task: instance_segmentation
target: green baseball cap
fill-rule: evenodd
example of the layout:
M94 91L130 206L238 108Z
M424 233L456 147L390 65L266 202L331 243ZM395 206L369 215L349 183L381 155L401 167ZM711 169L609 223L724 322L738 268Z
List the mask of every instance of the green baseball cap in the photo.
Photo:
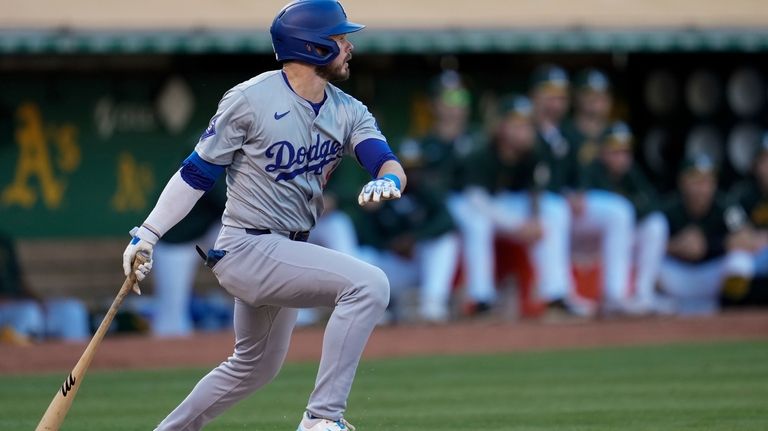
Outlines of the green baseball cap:
M451 106L468 107L471 101L471 95L464 85L458 72L451 70L446 70L431 81L430 88L430 94L433 98L438 99L447 105Z
M606 149L613 149L617 150L622 149L632 149L634 138L632 131L626 123L622 121L617 121L610 125L603 134L601 138L601 146Z
M522 95L516 94L512 94L502 97L499 103L499 109L498 113L501 118L515 117L524 118L529 118L532 116L533 108L530 99Z
M604 93L610 91L611 87L610 81L607 75L599 69L591 68L582 71L574 78L574 86L578 91L585 90Z
M536 68L531 75L530 86L531 90L549 89L561 91L568 91L570 84L568 73L562 67L552 64L545 64Z
M717 175L717 168L713 159L705 153L689 154L682 161L680 171L681 174L708 174Z

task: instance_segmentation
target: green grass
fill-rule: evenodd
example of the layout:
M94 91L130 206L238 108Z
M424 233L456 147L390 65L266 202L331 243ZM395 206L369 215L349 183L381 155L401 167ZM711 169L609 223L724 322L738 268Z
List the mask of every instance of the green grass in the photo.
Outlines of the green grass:
M459 430L464 431L497 430L656 430L768 430L768 343L746 342L740 343L696 344L479 356L432 357L362 362L354 385L347 416L361 431ZM188 392L206 370L90 372L62 428L66 430L151 430ZM313 382L317 364L288 364L273 383L212 422L206 430L294 431ZM64 377L63 373L54 375L0 376L0 430L32 430Z

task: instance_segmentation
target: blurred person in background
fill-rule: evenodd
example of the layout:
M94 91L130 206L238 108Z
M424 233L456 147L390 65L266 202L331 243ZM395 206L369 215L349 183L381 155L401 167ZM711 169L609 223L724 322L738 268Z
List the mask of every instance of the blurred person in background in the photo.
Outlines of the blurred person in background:
M717 171L712 159L702 153L685 158L678 179L678 191L665 206L664 213L669 221L670 235L666 256L662 263L659 277L661 290L672 300L676 312L683 315L696 314L710 314L719 310L719 298L724 280L730 277L751 278L753 270L753 257L741 233L744 226L743 213L738 207L727 207L717 192Z
M442 190L450 196L463 188L463 169L467 156L482 143L477 135L469 127L471 102L471 94L462 81L461 77L456 71L448 70L442 73L431 82L430 87L433 122L430 132L425 136L417 140L419 145L422 159L422 168L427 174L425 180L429 182L431 187Z
M484 144L483 138L471 130L469 125L470 115L471 94L465 86L459 74L452 70L447 70L434 79L430 86L433 123L429 133L417 141L421 160L421 170L426 187L445 197L450 212L456 224L460 226L475 216L471 211L467 211L462 192L464 187L467 159L471 153ZM481 294L477 289L474 296L469 299L474 302L470 305L471 313L488 311L489 305L495 301L495 293L492 289ZM470 267L471 252L462 253L464 267ZM407 142L403 145L414 145Z
M571 150L572 145L565 136L563 129L565 118L569 110L570 102L569 98L570 84L567 72L559 66L551 64L545 64L536 68L531 75L529 93L530 98L533 105L533 121L539 145L551 169L551 173L547 188L559 194L571 184L574 172L571 160L572 155Z
M415 141L407 141L402 145L399 157L408 175L408 191L400 199L363 207L369 213L365 219L368 225L367 231L374 236L368 240L373 246L365 246L360 257L383 270L389 279L391 288L390 315L395 321L401 317L400 298L407 288L417 286L419 290L419 318L426 322L437 323L446 322L450 317L450 298L459 258L459 239L451 216L445 202L445 191L428 180L428 171L424 169L421 149Z
M743 211L744 221L744 228L732 241L751 251L754 255L754 276L764 278L768 277L768 130L763 135L754 155L751 175L733 186L728 196L730 203ZM745 277L727 277L724 287L724 295L726 300L737 302L748 299L750 292L750 280ZM752 297L756 296L753 291Z
M660 208L658 193L644 174L634 163L633 155L634 137L629 127L624 122L614 122L599 139L599 155L586 169L582 178L584 190L603 190L622 195L630 201L634 208L637 222L634 238L634 263L633 292L605 292L606 295L616 295L609 298L607 312L642 314L665 311L664 304L656 295L655 291L660 266L665 254L669 233L668 223Z
M566 201L559 195L543 192L550 175L549 168L536 144L536 136L532 121L532 107L529 99L522 96L508 96L501 99L498 123L495 128L490 145L475 152L467 164L467 185L464 202L464 211L472 216L464 218L461 224L467 261L468 295L479 302L495 297L494 240L498 234L527 246L536 274L536 296L545 302L581 312L580 308L572 306L573 281L570 271L569 247L570 215Z
M153 317L151 323L152 334L159 337L179 337L191 335L194 327L190 306L192 299L195 276L201 267L196 245L205 251L212 247L221 226L220 221L226 199L226 190L223 182L205 193L193 208L187 217L169 231L157 244L153 252L154 268L153 275L155 300ZM219 319L209 319L204 315L199 317L204 324L204 329L221 329L210 323ZM201 306L202 314L207 314L206 307Z
M41 340L45 338L61 339L67 341L85 341L90 335L87 309L81 301L73 298L43 298L31 289L27 284L17 257L15 244L12 238L0 232L0 341L16 344L26 344L33 340Z
M530 92L534 108L534 120L540 144L544 151L552 172L548 188L553 192L563 194L568 201L572 216L572 244L591 243L593 238L599 238L600 259L602 267L602 290L607 296L606 306L618 308L623 304L609 304L613 299L621 297L627 290L631 266L631 250L634 225L634 209L628 200L614 193L602 190L584 191L580 177L583 173L585 165L580 162L577 156L579 149L576 145L587 145L567 136L564 129L565 117L569 108L570 81L566 71L557 65L545 64L536 69L532 75ZM598 112L603 113L610 112L610 105L604 106L611 99L604 99ZM584 107L577 105L576 119L586 115L578 112ZM597 121L590 120L591 128L598 129ZM580 92L593 90L580 88Z
M582 71L575 76L574 83L574 115L563 123L563 133L570 145L569 155L571 162L581 166L588 166L600 155L600 143L611 123L611 118L613 107L613 97L611 93L611 85L607 75L600 70L591 68Z

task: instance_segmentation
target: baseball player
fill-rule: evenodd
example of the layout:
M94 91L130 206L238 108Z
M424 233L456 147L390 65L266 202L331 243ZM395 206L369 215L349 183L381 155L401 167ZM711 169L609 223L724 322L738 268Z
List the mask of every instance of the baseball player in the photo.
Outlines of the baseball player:
M754 256L754 275L760 277L768 276L768 131L762 137L753 159L752 175L733 186L729 194L730 203L743 213L745 223L744 227L735 238L743 247L751 251ZM733 301L746 300L749 290L751 280L741 277L729 277L724 284L724 296Z
M730 276L750 278L754 269L751 253L732 241L743 225L742 212L726 205L717 195L717 178L715 166L710 158L702 154L686 157L678 179L680 192L665 205L664 212L669 221L670 235L666 256L661 265L659 280L661 289L672 299L676 312L683 314L706 314L716 312L719 307L719 298L723 281Z
M549 168L536 145L536 136L532 121L532 107L528 98L521 96L509 96L502 99L499 123L495 129L489 146L474 153L467 163L467 186L464 212L469 216L464 218L461 226L470 265L467 269L470 292L481 291L474 296L489 297L495 294L493 246L495 234L507 236L529 247L531 258L536 274L536 292L539 299L550 304L559 303L580 314L582 310L571 299L573 288L569 259L570 215L566 201L560 195L543 191L550 176Z
M431 84L431 104L434 122L429 133L417 141L422 165L420 169L424 174L425 186L446 196L447 206L455 222L463 232L466 224L471 222L475 215L467 204L463 193L468 157L475 151L484 146L485 142L469 126L471 95L457 72L448 70L440 74ZM468 311L472 314L488 312L496 299L496 293L492 285L488 288L481 284L474 275L473 268L477 267L472 261L484 257L478 257L481 252L466 244L467 248L462 254L463 264L469 273L467 293L470 302Z
M579 72L574 79L574 102L575 106L574 115L563 123L563 133L572 148L569 152L572 161L582 166L587 166L597 158L600 152L600 142L611 123L611 115L613 107L613 101L610 81L605 73L597 69L591 68Z
M612 313L641 314L663 311L663 303L656 297L655 287L661 262L665 254L669 230L667 220L661 212L657 194L651 183L634 163L632 153L634 139L630 129L624 122L614 122L605 132L599 143L600 147L598 158L586 168L582 177L582 185L585 190L605 190L624 196L632 203L638 221L635 229L634 242L634 296L629 291L619 292L608 300L605 311Z
M551 167L552 176L549 185L551 191L564 194L568 201L572 212L572 224L573 244L578 246L582 238L599 237L601 258L603 272L602 289L609 301L618 298L626 292L629 280L631 265L631 250L634 225L634 209L628 200L617 194L602 190L585 191L581 186L580 176L587 160L579 160L579 140L568 134L563 118L568 109L570 83L568 75L562 68L552 65L543 65L533 72L531 93L534 106L534 119L541 144ZM581 124L578 120L583 106L577 104L576 125ZM611 112L604 109L599 112Z
M326 328L318 376L297 431L326 431L355 430L343 416L358 362L371 332L383 314L389 299L389 282L381 269L339 252L305 242L322 209L323 188L344 154L353 154L373 178L358 195L359 204L399 198L407 178L369 111L363 104L329 83L348 79L353 46L346 36L365 27L348 21L342 5L334 0L306 0L289 3L276 16L270 28L276 58L283 69L263 73L228 90L193 152L167 184L154 209L135 233L124 253L124 269L127 274L138 250L152 251L153 246L168 229L182 219L198 198L226 171L227 197L220 233L206 260L224 289L235 297L234 329L236 341L233 355L202 379L183 402L158 425L157 430L196 430L274 378L284 361L298 308L321 306L334 307ZM151 261L135 271L140 282L151 269Z

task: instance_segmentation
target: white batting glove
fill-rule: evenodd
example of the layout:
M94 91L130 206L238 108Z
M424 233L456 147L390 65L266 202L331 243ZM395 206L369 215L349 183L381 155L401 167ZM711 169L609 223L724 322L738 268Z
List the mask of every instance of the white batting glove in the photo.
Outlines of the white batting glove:
M160 238L147 228L143 226L139 228L135 227L129 232L133 237L126 248L123 255L123 265L124 273L127 277L131 273L132 267L138 251L145 251L149 256L149 260L136 268L135 273L137 282L143 281L152 269L152 257L153 247ZM133 289L136 293L140 294L138 283L134 283Z
M358 202L360 206L364 206L366 203L373 202L379 202L383 200L387 200L396 199L401 197L401 192L394 180L390 179L385 176L383 177L372 180L365 185L358 197Z

